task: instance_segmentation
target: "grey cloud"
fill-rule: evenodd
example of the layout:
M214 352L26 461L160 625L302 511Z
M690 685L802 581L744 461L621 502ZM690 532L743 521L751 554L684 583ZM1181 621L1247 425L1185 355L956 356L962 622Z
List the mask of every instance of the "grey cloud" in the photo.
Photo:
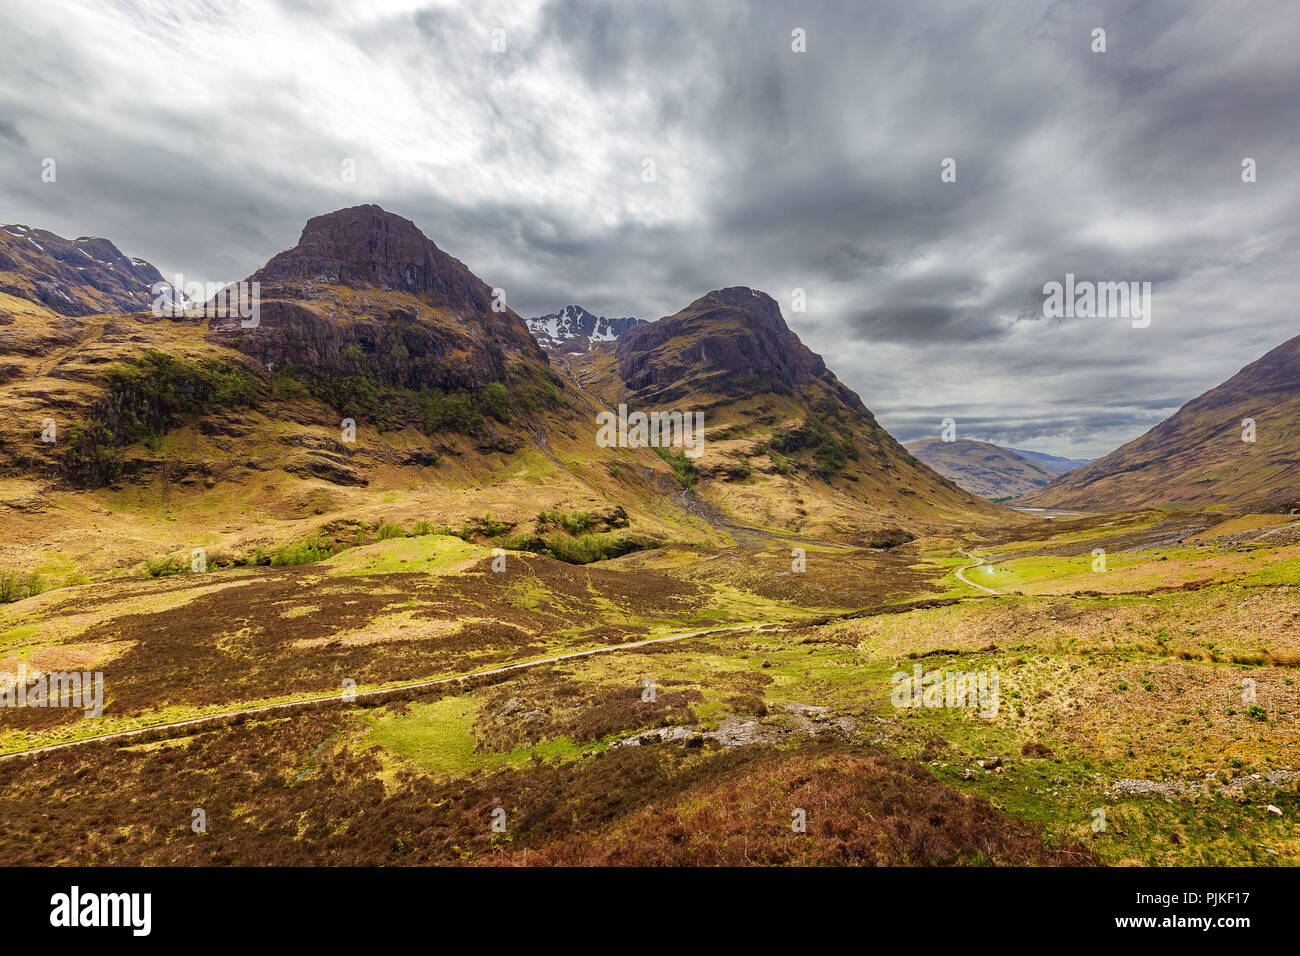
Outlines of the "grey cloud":
M917 304L880 307L848 316L846 324L851 331L870 341L946 344L996 337L1002 333L1000 327L986 317L967 313L962 310L939 304Z
M20 131L14 122L5 120L0 120L0 138L24 147L27 145L27 139Z
M576 301L604 315L664 316L711 289L739 283L764 289L786 307L793 287L807 290L808 312L785 314L790 325L900 438L933 433L943 408L1003 441L1083 458L1105 453L1297 332L1291 305L1300 295L1300 172L1290 160L1300 148L1300 19L1286 5L1124 0L955 6L947 3L787 5L676 0L650 6L555 0L534 13L485 1L380 13L342 1L294 0L236 8L178 0L81 10L71 18L58 3L16 0L0 8L0 141L59 158L59 184L44 184L21 149L0 149L0 204L13 219L71 234L102 234L167 271L218 281L246 275L294 241L310 215L372 201L410 218L529 315ZM1083 279L1153 281L1156 317L1147 331L1109 320L1044 320L1041 286L1069 272ZM343 156L357 159L359 181L345 185L337 174ZM1108 52L1089 51L1092 27L1107 28ZM489 31L506 28L507 52L489 53ZM1258 183L1240 182L1244 156L1259 161ZM939 161L957 159L957 183L940 183ZM640 182L641 158L656 159L659 182ZM790 30L807 29L808 53L790 51ZM108 49L133 49L127 62L105 57Z

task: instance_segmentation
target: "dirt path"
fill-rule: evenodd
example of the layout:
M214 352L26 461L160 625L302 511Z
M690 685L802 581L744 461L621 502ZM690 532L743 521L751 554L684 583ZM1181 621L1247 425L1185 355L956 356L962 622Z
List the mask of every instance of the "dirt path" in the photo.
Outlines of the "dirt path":
M995 596L1001 596L1000 592L972 581L965 577L964 572L973 568L981 566L986 564L985 560L977 557L971 554L964 549L958 549L960 553L975 560L974 564L967 565L961 568L956 571L956 577L969 586Z
M357 693L354 699L375 698L531 668L566 660L640 648L650 645L683 640L704 635L737 630L757 630L780 622L764 622L705 629L627 643L571 652L468 673ZM305 709L332 703L346 703L340 692L326 696L225 712L187 720L110 733L1 754L0 761L51 752L105 741L122 740L189 728L200 729L207 724L217 724L235 717L255 716L288 710Z

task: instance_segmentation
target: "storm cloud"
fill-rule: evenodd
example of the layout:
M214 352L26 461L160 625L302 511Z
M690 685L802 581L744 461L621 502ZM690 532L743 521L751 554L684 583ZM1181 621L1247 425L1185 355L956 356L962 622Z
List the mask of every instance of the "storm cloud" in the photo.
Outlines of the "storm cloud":
M1125 442L1298 331L1300 232L1300 18L1287 3L1146 2L957 4L932 2L758 4L744 0L633 5L596 2L268 2L11 0L0 8L0 218L74 235L98 235L186 280L227 281L245 276L295 241L309 216L369 201L407 217L530 316L576 301L599 314L662 317L714 288L748 284L774 296L791 326L902 440L937 434L942 417L956 418L960 434L1075 457L1096 457ZM1042 285L1069 275L1095 281L1151 281L1154 295L1151 327L1137 330L1125 318L1044 319ZM44 159L57 160L56 181L41 180ZM1242 181L1245 159L1254 160L1256 182ZM793 30L806 36L806 52L792 50ZM1096 29L1105 30L1106 52L1094 52ZM940 179L947 158L956 181Z

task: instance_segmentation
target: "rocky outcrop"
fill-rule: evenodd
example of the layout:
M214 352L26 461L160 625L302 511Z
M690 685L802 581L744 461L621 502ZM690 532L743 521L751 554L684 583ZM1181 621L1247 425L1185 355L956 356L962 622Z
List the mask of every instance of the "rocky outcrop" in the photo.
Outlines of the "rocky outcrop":
M413 222L372 204L347 208L309 219L295 248L279 253L249 279L260 282L263 294L270 297L311 298L310 286L315 283L413 293L431 304L476 313L491 312L492 290L463 264L438 248Z
M209 329L219 338L230 337L241 351L255 358L270 370L293 367L319 375L343 376L374 373L383 381L404 387L477 388L505 379L507 368L506 352L495 338L476 339L467 328L435 321L416 310L378 308L354 314L331 317L309 302L271 300L262 303L257 327L242 329L238 315L212 318Z

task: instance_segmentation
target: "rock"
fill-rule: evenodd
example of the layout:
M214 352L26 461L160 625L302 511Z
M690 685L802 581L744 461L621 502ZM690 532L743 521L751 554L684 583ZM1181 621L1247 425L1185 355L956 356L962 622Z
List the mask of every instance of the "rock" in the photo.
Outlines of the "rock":
M772 666L769 660L765 659L761 662L761 667L765 669Z
M504 703L497 713L497 718L502 718L507 716L519 709L522 705L520 701L516 698L512 697Z

